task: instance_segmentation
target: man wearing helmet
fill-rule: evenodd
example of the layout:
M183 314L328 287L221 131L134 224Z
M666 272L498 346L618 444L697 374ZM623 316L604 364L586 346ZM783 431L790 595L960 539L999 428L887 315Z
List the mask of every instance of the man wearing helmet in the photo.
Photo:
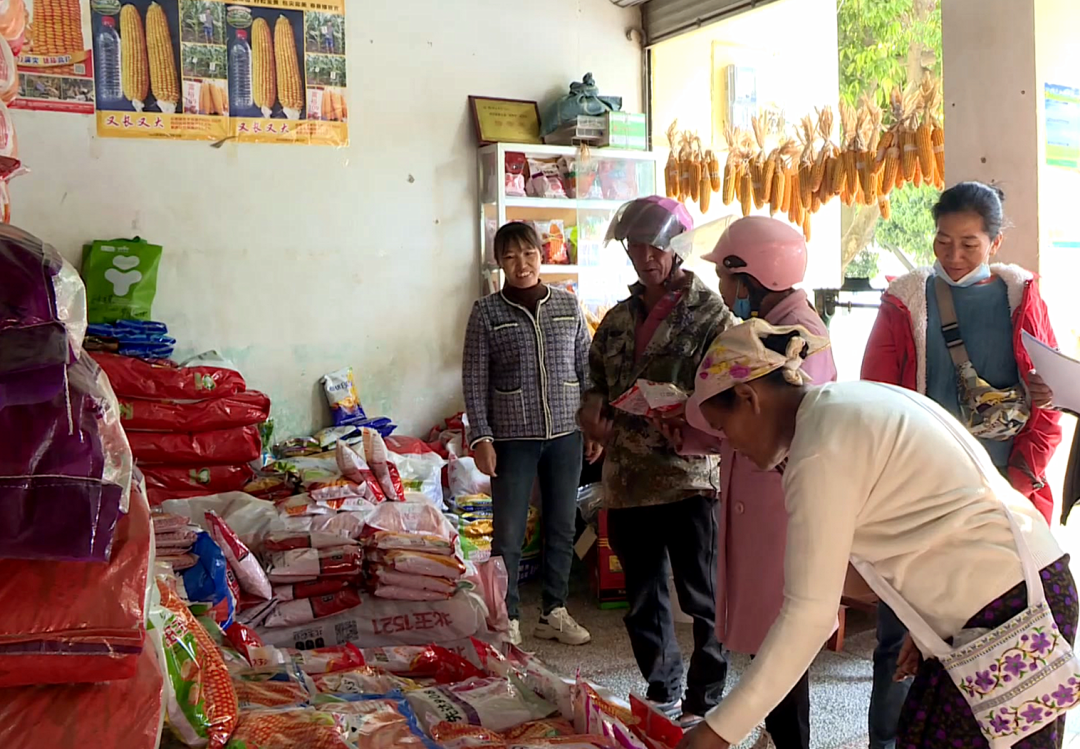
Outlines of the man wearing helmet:
M607 456L603 469L603 491L611 546L623 566L630 606L625 621L637 663L649 685L647 697L667 713L692 721L720 702L728 666L715 631L715 579L717 560L716 499L720 485L716 456L680 456L657 426L644 418L611 409L608 404L631 388L638 379L673 383L687 391L693 390L695 372L714 336L738 322L721 298L693 274L681 267L682 259L671 250L671 239L693 227L685 207L668 198L651 197L634 200L617 211L607 236L623 244L639 277L629 297L608 312L595 334L589 357L590 385L583 398L580 420L587 437L606 443ZM682 695L683 665L676 638L668 589L669 559L681 610L693 619L694 649L688 672L686 693Z

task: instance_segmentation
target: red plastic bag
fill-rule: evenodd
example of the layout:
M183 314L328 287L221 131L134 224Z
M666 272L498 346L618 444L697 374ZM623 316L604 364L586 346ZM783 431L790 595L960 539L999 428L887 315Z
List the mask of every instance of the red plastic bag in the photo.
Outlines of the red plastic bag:
M185 491L201 490L206 494L214 494L242 490L256 475L248 465L214 465L205 467L183 466L140 466L148 488L161 489L175 489Z
M127 436L134 456L140 462L173 465L190 465L194 464L217 465L242 464L257 459L261 453L261 440L258 427L251 425L238 428L200 432L167 433L163 432L129 432Z
M392 435L385 438L385 443L390 451L399 455L414 454L437 453L427 442L415 437L399 435Z
M245 391L235 395L194 402L160 401L131 398L120 398L121 422L125 429L159 431L200 431L222 429L264 423L269 417L271 400L259 391Z
M112 557L108 563L0 560L0 652L0 687L109 681L130 678L136 673L145 639L145 605L153 528L146 499L133 484L129 512L117 522Z
M156 749L159 744L162 724L163 678L153 648L147 647L137 659L134 677L106 683L12 688L0 690L0 745L22 749L54 749L58 747L93 747L97 749Z
M407 646L376 648L365 648L360 651L366 665L383 669L394 674L415 679L433 679L439 684L455 684L474 677L484 677L484 673L470 662L446 648L436 645Z
M210 366L180 367L170 362L149 363L139 359L107 353L92 353L93 357L107 374L116 393L119 397L155 400L202 400L235 395L246 390L246 384L241 374L234 370Z

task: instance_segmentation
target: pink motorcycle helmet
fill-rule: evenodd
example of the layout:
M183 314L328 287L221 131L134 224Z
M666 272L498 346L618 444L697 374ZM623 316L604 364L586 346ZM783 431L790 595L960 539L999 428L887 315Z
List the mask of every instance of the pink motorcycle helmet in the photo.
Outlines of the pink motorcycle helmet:
M633 200L620 207L610 223L604 243L614 240L625 243L638 243L652 246L665 251L670 249L672 238L693 229L693 220L685 207L679 202L669 198L657 196L650 196Z
M793 287L804 280L808 262L807 249L803 235L787 224L779 220L763 216L750 216L739 219L728 226L711 252L705 255L704 259L739 273L744 273L754 278L765 288L771 291L783 291Z

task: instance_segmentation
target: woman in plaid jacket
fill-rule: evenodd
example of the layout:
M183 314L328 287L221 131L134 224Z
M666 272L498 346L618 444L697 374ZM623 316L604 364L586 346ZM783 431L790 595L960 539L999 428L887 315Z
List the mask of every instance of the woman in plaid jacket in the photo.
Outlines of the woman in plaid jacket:
M498 230L494 242L495 257L505 275L504 289L475 302L468 324L463 357L463 386L469 425L468 439L479 470L491 477L494 521L492 553L503 557L508 572L507 607L511 621L510 640L520 643L520 605L517 580L533 484L539 478L545 551L543 561L543 611L533 635L574 645L588 643L591 635L572 618L565 608L576 526L577 494L583 455L583 437L575 420L586 379L590 337L576 297L572 293L545 285L540 281L541 241L530 224L510 223ZM600 456L600 446L587 442L584 450L591 463Z

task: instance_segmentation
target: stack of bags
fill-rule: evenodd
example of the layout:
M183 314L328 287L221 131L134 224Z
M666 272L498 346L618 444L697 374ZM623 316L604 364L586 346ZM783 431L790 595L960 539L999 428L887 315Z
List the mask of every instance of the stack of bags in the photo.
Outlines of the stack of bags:
M149 749L159 744L164 681L154 647L145 630L153 538L149 507L140 484L133 480L131 454L119 422L119 406L106 377L80 346L86 329L85 290L73 268L39 240L10 226L0 227L0 309L7 310L0 321L0 430L11 436L0 456L0 643L0 739L5 745L37 748L63 745Z
M267 573L277 605L262 623L266 627L290 627L324 618L360 605L359 586L363 569L363 555L361 547L354 541L342 536L323 532L300 532L278 531L269 533L263 541L264 556L267 561Z
M457 535L443 514L427 503L388 503L378 506L368 520L362 538L365 550L368 584L376 597L402 601L437 601L452 598L466 572L457 543Z
M166 362L149 363L139 359L108 353L94 353L94 358L107 374L120 401L122 420L134 456L145 476L150 503L155 506L168 499L193 497L242 489L255 475L249 465L261 455L260 425L269 419L270 400L264 394L247 389L241 373L227 367L195 361L196 366L181 366Z
M188 523L187 519L177 515L156 511L152 516L157 561L169 564L174 571L179 572L193 567L197 561L191 552L197 537L197 530Z
M89 324L84 346L88 351L113 353L148 360L168 359L172 357L176 340L168 335L167 325L160 322L137 320L119 320L114 323Z

